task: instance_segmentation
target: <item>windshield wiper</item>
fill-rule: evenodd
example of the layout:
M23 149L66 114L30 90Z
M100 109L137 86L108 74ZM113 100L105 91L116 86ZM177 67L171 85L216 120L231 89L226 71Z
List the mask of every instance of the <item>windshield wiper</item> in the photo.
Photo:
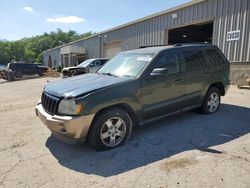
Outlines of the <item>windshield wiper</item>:
M105 75L117 77L118 76L111 73L107 72L109 73L102 73L100 74Z

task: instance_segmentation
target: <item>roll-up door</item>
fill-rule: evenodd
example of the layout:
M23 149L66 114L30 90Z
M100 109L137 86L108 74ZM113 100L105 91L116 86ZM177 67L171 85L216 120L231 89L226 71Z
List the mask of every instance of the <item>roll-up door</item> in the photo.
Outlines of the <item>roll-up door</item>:
M113 42L111 43L105 44L105 57L107 58L111 58L118 54L120 51L121 53L121 42L119 41L115 42Z

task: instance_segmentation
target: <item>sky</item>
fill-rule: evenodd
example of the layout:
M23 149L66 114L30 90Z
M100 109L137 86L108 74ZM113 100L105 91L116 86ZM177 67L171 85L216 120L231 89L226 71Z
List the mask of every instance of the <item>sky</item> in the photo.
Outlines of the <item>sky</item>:
M47 32L56 31L57 27L65 31L74 30L80 34L90 31L96 32L100 32L137 19L177 6L190 1L191 0L66 0L0 0L0 40L18 40L25 37L29 37L39 35Z

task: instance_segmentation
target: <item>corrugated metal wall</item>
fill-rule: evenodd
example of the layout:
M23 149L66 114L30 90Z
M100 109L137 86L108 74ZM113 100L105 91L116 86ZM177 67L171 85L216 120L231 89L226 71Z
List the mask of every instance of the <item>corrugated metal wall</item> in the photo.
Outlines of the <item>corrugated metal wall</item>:
M52 64L53 67L55 62L58 65L62 64L61 63L61 59L60 48L56 48L54 49L53 49L43 52L43 64L46 66L48 66L49 58L49 56L51 56Z
M215 14L216 18L214 22L214 44L217 44L223 51L230 61L235 62L250 62L250 50L249 52L250 46L250 0L212 0L213 4L217 4L216 9L217 10ZM235 30L240 30L241 37L239 41L229 41L231 42L226 41L226 36L228 31L233 31Z
M123 51L137 48L144 45L166 44L168 29L170 29L200 22L214 20L213 43L218 45L228 58L230 61L237 62L250 62L250 56L250 0L207 0L188 7L171 12L131 25L112 31L102 34L100 39L98 36L74 43L77 45L84 45L87 49L87 54L88 58L92 58L99 57L99 45L101 39L102 52L103 56L104 49L103 48L105 43L109 43L113 41L121 41ZM226 41L227 35L227 31L240 30L241 32L240 40L236 41ZM174 19L172 17L173 12L178 14L178 18Z

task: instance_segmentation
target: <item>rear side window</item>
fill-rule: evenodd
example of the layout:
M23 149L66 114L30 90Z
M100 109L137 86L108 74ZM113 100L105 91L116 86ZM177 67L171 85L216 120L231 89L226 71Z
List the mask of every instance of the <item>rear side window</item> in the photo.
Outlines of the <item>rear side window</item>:
M168 74L172 74L180 72L179 61L178 54L176 52L172 51L166 51L164 52L160 55L158 61L157 59L156 67L159 68L167 68L168 70Z
M207 64L208 67L213 66L224 64L225 62L224 58L223 58L219 52L215 49L206 49L204 50L206 54L208 59Z
M101 63L101 65L104 65L105 64L107 60L102 60Z
M203 69L205 66L206 65L205 58L201 50L195 49L191 49L189 50L184 50L183 53L184 58L185 62L186 71L189 71Z
M95 66L101 66L102 64L100 60L96 61L95 62Z

